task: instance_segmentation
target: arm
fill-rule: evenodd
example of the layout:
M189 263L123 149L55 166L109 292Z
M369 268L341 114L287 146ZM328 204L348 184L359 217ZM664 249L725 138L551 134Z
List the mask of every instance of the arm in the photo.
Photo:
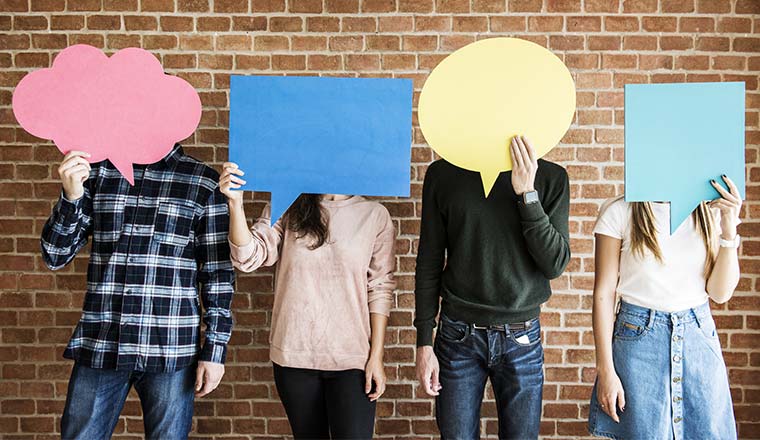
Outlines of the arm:
M563 173L562 179L559 185L550 187L545 195L545 206L538 202L527 204L520 202L518 204L524 236L529 253L543 274L549 279L554 279L561 275L570 260L569 231L568 225L569 211L569 181L566 173ZM521 197L526 192L534 191L534 183L538 165L533 148L526 138L517 136L512 140L511 153L513 161L512 182L516 194Z
M371 401L376 401L384 393L386 386L386 376L384 370L384 345L388 316L378 313L370 313L371 338L370 345L370 356L365 371L365 392Z
M388 212L383 209L384 219L381 229L374 243L373 252L368 270L368 303L370 315L371 335L369 360L365 369L365 391L371 401L375 401L384 393L386 386L386 377L383 364L385 335L388 318L393 302L393 295L396 285L393 275L395 268L395 241L396 231ZM371 389L374 381L374 391Z
M539 202L525 204L519 201L518 206L522 222L523 233L529 253L543 274L549 279L554 279L561 275L570 260L569 233L568 225L569 211L569 181L566 173L563 173L563 178L559 186L549 188L550 193L545 194L545 207ZM513 162L512 183L515 193L520 196L527 192L534 191L535 176L538 168L537 160L534 150L528 139L517 135L512 141L510 151Z
M229 243L232 263L237 268L245 272L251 272L262 266L270 266L276 263L279 257L279 247L283 234L282 224L278 221L273 227L269 226L270 217L269 212L269 207L265 208L261 218L257 221L252 230L248 230L243 203L243 193L239 188L246 182L241 178L245 173L238 168L236 164L228 162L223 165L223 171L220 177L220 190L227 198L230 216L230 222Z
M234 272L230 258L228 239L229 217L225 198L217 188L210 196L196 227L195 252L198 269L197 279L200 286L200 294L204 308L203 321L206 326L204 343L200 356L201 361L223 364L226 358L227 344L230 338L232 326L231 303L234 291Z
M436 318L439 311L439 300L441 285L441 278L444 267L447 245L447 233L444 219L436 200L434 174L429 167L423 185L421 229L416 263L415 284L415 317L414 324L417 330L416 375L422 389L428 396L437 396L441 387L439 381L439 364L432 347L432 336Z
M41 245L43 260L50 269L57 270L67 265L86 244L92 232L92 194L88 179L91 169L86 159L89 154L76 151L72 151L65 156L58 170L63 186L62 193L51 215L44 226L41 236Z
M614 421L619 422L618 414L615 410L616 404L622 412L625 404L623 387L613 365L612 342L615 318L616 290L618 280L620 255L622 240L601 234L596 234L595 257L595 272L593 302L593 331L596 353L596 364L598 379L597 397L604 410Z
M731 298L740 278L740 271L737 248L720 247L714 266L708 278L706 289L710 297L717 303L724 303ZM721 197L710 202L710 206L720 209L720 217L721 239L732 240L737 236L737 227L740 222L739 218L742 202L739 192L734 183L728 177L722 176L730 191L724 189L714 181L710 183L719 191Z
M439 310L439 301L442 273L444 266L447 244L447 236L445 222L437 204L434 175L429 168L423 184L421 227L415 275L415 314L414 325L417 330L417 347L432 346L432 336Z

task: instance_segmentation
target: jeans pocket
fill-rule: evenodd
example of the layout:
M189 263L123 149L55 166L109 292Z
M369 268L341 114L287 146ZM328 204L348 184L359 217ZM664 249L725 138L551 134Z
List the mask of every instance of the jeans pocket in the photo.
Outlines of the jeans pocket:
M444 315L441 315L438 328L438 336L447 342L458 343L462 343L470 336L471 332L470 326L464 322L452 320Z
M620 313L617 317L614 329L613 338L617 340L627 340L631 341L640 339L647 333L649 329L647 326L648 318L642 316L625 313Z
M528 329L512 330L509 331L510 337L515 344L522 346L532 346L540 342L541 336L540 325L538 319L534 319Z

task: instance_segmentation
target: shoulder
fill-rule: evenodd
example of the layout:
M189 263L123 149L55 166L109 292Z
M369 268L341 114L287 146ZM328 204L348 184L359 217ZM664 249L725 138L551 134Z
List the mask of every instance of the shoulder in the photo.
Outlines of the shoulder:
M600 206L599 217L622 219L627 215L630 209L630 203L626 201L623 195L608 199Z
M377 201L367 199L363 197L360 197L360 201L356 204L367 213L367 218L373 219L375 224L377 225L378 230L382 230L388 227L388 225L392 225L392 218L387 208L381 203Z
M188 155L183 155L179 160L174 171L181 174L188 176L190 181L207 191L212 192L218 187L219 173L214 169L200 160Z
M563 181L568 179L568 175L566 169L562 166L556 163L542 159L538 159L538 173L542 175L546 179L550 181Z

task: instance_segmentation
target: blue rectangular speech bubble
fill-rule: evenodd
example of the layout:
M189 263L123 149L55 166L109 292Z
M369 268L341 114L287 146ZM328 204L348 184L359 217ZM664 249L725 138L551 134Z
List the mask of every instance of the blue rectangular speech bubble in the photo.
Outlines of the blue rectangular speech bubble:
M721 83L645 84L630 84L625 86L625 201L670 201L670 229L672 234L703 200L710 200L720 196L710 183L711 178L723 184L721 174L725 174L733 180L744 199L745 195L745 105L744 82Z
M378 196L409 196L410 185L412 109L412 81L404 79L257 76L232 76L230 94L230 134L229 157L245 172L243 189L272 192L272 221L276 221L301 193L340 194Z

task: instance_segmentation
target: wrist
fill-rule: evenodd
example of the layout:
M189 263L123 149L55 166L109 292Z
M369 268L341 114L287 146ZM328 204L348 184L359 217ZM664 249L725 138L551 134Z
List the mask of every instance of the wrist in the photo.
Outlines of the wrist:
M231 210L234 209L242 209L243 207L243 201L241 200L229 198L228 201L228 206Z
M83 191L79 193L75 193L75 194L70 193L64 189L63 191L63 195L66 200L73 203L77 201L83 197L84 193Z
M614 365L610 362L609 362L601 364L597 364L596 368L598 376L599 375L605 375L614 372Z
M721 231L721 233L720 238L721 238L728 241L734 240L737 234L737 229L738 228L734 227L732 228L728 228Z

